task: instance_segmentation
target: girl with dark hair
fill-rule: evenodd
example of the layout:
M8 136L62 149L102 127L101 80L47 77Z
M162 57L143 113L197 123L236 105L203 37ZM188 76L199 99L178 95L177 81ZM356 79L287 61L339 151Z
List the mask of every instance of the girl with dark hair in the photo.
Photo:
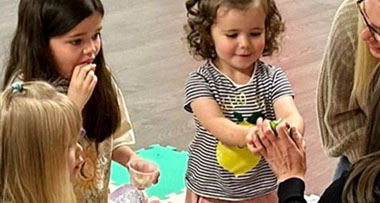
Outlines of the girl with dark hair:
M83 117L83 126L88 134L79 140L84 150L83 156L84 160L74 184L74 189L78 202L107 202L111 160L114 160L125 166L130 159L137 155L126 145L134 143L134 137L123 96L106 65L101 44L102 19L104 14L104 9L100 0L21 0L19 4L18 22L16 31L11 44L10 54L5 72L3 89L7 87L11 82L19 80L23 81L40 80L48 81L59 91L67 94L70 99L81 109Z

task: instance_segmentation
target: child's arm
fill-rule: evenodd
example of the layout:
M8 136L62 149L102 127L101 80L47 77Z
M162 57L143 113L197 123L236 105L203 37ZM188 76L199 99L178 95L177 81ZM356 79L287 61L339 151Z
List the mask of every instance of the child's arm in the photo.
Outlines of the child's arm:
M294 100L292 96L283 96L275 101L274 105L274 109L275 113L277 119L281 119L281 123L278 125L282 125L286 122L285 121L290 124L291 127L296 127L296 128L303 136L304 130L304 122L295 104Z
M220 108L216 101L210 98L199 98L190 103L191 108L203 127L209 131L215 137L222 142L227 145L236 145L242 147L246 145L246 136L249 132L251 128L245 126L241 126L226 118L224 116L220 109Z
M117 148L112 151L112 160L113 160L124 166L127 166L128 161L134 158L137 158L138 156L131 148L125 145Z

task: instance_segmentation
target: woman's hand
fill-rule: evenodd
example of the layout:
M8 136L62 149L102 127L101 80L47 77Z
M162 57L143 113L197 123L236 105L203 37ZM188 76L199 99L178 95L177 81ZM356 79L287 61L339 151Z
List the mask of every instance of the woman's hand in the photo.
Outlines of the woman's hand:
M255 153L260 153L267 161L278 178L280 182L293 177L301 178L303 181L306 170L306 156L303 138L297 131L295 128L288 128L288 124L278 126L276 129L278 136L271 130L268 119L264 121L260 118L259 118L256 125L257 128L247 137L248 144L248 149Z
M73 72L68 90L68 97L82 110L90 98L96 85L97 81L97 77L95 73L96 64L82 64L75 67Z

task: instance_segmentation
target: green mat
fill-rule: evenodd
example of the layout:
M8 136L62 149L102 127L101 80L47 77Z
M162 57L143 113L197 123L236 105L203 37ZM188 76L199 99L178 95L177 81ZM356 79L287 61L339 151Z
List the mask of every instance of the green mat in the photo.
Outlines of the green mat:
M164 147L156 144L151 146L147 149L140 149L136 151L138 155L146 159L155 162L159 166L160 170L160 175L159 182L146 190L149 197L155 196L163 200L168 199L167 195L173 193L179 194L182 193L185 186L185 182L184 177L186 171L188 159L188 152L184 151L178 152L175 147L169 146ZM130 179L129 174L126 168L115 162L112 162L111 169L111 179L114 185L119 186L125 184L130 184Z

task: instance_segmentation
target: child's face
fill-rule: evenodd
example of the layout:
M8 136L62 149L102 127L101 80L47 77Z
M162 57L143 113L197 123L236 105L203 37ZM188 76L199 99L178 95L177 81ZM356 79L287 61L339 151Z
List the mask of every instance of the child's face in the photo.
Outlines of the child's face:
M95 12L90 16L83 20L71 30L67 33L63 35L51 38L49 41L50 50L55 61L58 67L58 72L63 78L70 79L73 71L76 66L80 65L94 63L93 62L101 47L100 32L102 28L102 17L99 12Z
M82 158L81 156L82 152L82 148L78 143L74 143L69 149L69 153L68 158L70 177L72 181L75 180L75 176L77 173L80 167L80 165L82 162Z
M211 35L213 39L217 55L215 62L221 70L226 69L234 70L251 69L254 62L262 55L265 44L265 21L266 15L262 9L252 6L244 10L222 6L218 9L215 24L211 27Z
M379 36L380 34L380 4L378 0L367 0L361 3L365 3L364 5L364 9L362 10L364 14L363 18L365 18L372 28L372 32L369 27L367 27L363 30L361 34L361 38L366 41L369 47L370 51L370 52L375 58L379 58L380 60L380 42L375 39L374 35L376 32Z

